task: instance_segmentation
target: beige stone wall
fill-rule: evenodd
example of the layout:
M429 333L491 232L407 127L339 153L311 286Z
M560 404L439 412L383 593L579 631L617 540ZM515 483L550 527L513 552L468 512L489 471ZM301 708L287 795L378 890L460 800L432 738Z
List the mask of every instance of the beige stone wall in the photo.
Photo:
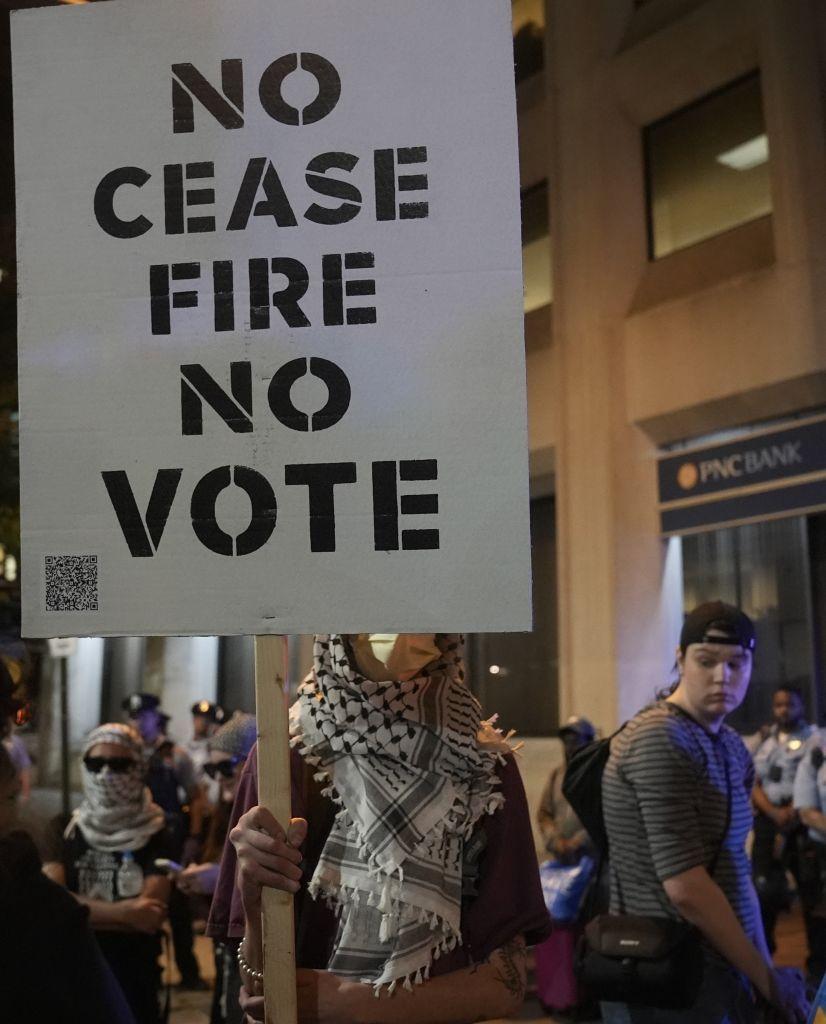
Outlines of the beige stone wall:
M532 474L555 474L558 513L561 716L584 708L603 730L633 712L666 678L682 613L679 544L658 538L656 467L657 445L826 404L826 206L823 95L823 13L816 4L768 0L657 0L636 9L630 0L547 0L547 88L522 93L520 108L523 187L547 176L551 184L554 300L544 339L534 312L528 323L528 392ZM647 253L642 127L759 67L770 147L771 214L653 263Z

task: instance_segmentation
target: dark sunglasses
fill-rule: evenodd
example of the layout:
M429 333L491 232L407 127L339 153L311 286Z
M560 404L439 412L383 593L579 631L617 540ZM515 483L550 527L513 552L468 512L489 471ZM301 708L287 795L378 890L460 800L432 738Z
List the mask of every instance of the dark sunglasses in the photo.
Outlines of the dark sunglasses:
M88 756L84 758L84 764L91 773L98 774L103 768L107 766L115 773L126 773L135 763L134 759L126 756L122 757L96 757Z
M204 765L204 770L210 779L216 779L219 774L226 778L231 778L234 774L237 765L243 761L243 758L235 756L217 763L209 762Z

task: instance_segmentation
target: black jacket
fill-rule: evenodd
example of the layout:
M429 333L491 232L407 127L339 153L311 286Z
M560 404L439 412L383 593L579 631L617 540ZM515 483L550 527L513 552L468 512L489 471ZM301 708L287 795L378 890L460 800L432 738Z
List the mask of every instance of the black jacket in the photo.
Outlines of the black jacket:
M44 876L35 844L26 832L16 831L0 838L0 976L0 1003L3 1020L15 1024L31 1021L48 1021L53 1024L133 1024L134 1019L112 974L101 954L88 923L88 911L67 891Z

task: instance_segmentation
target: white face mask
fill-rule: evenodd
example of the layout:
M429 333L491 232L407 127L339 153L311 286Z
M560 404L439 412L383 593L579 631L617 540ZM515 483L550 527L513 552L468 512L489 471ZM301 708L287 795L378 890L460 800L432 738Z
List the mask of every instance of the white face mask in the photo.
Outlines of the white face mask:
M349 637L358 668L365 677L375 682L411 679L419 673L423 667L441 656L433 634L356 634Z

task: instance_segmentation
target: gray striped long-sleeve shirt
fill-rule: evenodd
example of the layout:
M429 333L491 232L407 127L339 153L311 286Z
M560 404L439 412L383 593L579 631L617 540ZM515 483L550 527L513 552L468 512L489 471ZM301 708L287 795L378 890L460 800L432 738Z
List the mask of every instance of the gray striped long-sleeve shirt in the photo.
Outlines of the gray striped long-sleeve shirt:
M752 820L750 796L755 774L749 754L737 733L724 724L717 735L710 733L672 703L662 700L640 711L613 740L603 779L603 800L611 869L611 911L680 919L663 888L664 881L699 865L709 868L717 855L713 876L733 908L747 935L754 937L756 925L750 866L744 847ZM731 788L731 820L724 838L728 784Z

